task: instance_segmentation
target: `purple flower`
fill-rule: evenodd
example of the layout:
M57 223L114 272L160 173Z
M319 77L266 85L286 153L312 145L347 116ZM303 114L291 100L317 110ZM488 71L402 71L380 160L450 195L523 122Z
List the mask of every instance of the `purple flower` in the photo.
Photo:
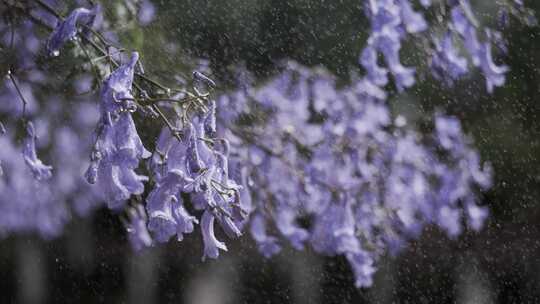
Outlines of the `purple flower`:
M439 211L437 222L447 233L450 237L455 237L462 232L461 223L460 224L461 217L460 210L447 206L443 206Z
M341 204L332 204L325 209L317 219L311 232L311 243L314 249L320 252L332 255L350 252L358 252L360 249L360 243L355 233L355 221L351 206L348 203L345 207Z
M280 251L279 238L287 239L294 248L301 249L310 244L315 251L328 255L344 255L348 260L355 275L357 286L370 286L375 268L375 261L386 252L393 254L404 247L408 241L419 236L425 225L435 224L453 238L463 231L462 222L466 215L470 228L477 229L482 225L485 211L476 205L477 191L487 189L490 185L491 171L482 165L478 153L471 148L469 138L465 136L458 119L437 114L434 120L434 133L426 135L417 132L397 119L393 124L388 107L377 91L367 85L375 86L368 76L358 80L349 87L337 89L331 78L323 73L307 71L292 64L291 68L259 88L252 90L252 102L272 110L261 125L248 129L247 135L236 133L231 141L231 153L246 160L253 180L247 187L257 199L253 200L254 215L251 220L250 232L262 254L268 257ZM314 123L304 118L303 112L311 106L325 117L321 123ZM378 21L393 25L392 7L379 8L371 13L382 14ZM304 131L316 125L322 134L315 141L297 130ZM395 72L401 66L396 55L385 54L383 49L383 54ZM363 49L367 53L385 45L380 41ZM222 172L221 157L217 154L217 172ZM210 200L215 204L220 200L206 196L203 205ZM268 235L269 227L275 227L276 236ZM301 224L305 218L311 224L304 228ZM364 59L368 61L369 53Z
M467 51L471 57L474 65L480 67L483 74L486 79L486 88L489 93L493 92L494 87L501 86L505 83L505 74L509 71L508 67L503 65L499 66L494 63L492 58L491 45L490 41L480 42L477 35L478 22L474 17L468 1L462 1L451 10L451 15L452 23L455 29L464 40L464 44ZM488 40L491 39L497 42L501 40L488 29L486 31Z
M189 123L185 124L183 129L179 130L182 135L181 140L172 137L171 132L163 130L160 136L150 166L154 174L156 185L147 199L147 211L149 215L149 228L158 242L166 242L176 233L178 240L183 240L183 234L192 232L198 219L187 212L180 194L185 193L190 195L190 201L194 209L203 211L201 226L205 248L203 259L207 257L216 258L219 254L219 249L226 250L225 244L217 240L214 235L214 223L216 219L223 230L229 237L234 238L238 237L242 234L240 228L245 220L249 210L243 205L241 188L234 180L229 178L229 169L228 160L230 145L227 140L214 138L217 134L216 125L216 106L215 102L210 102L210 110L205 113L198 113L190 118Z
M454 45L451 33L447 33L442 41L435 40L436 49L431 60L431 67L434 74L438 79L446 79L450 85L454 81L468 72L468 66L467 59L460 56Z
M177 170L172 170L162 179L153 191L148 195L146 208L149 218L148 228L153 233L156 240L160 242L167 242L171 236L176 234L179 241L183 240L183 234L192 232L194 228L194 224L198 223L195 217L191 216L184 208L182 199L179 195L186 183L186 178L184 172Z
M47 43L47 47L49 54L55 56L59 56L59 51L67 41L72 40L75 38L79 30L78 26L91 26L97 13L98 7L97 5L91 10L84 8L78 8L72 11L68 17L64 20L59 22L52 33Z
M213 100L211 100L210 103L209 111L204 119L204 129L207 137L215 137L216 135L216 102Z
M266 231L266 221L262 215L258 214L251 217L251 223L250 232L252 237L256 242L258 246L259 251L267 258L268 258L280 252L281 248L276 237L269 236Z
M105 80L100 93L100 106L102 118L106 124L110 125L113 116L121 112L133 112L136 108L136 106L131 91L133 82L134 70L139 57L138 52L133 52L129 61L129 62L119 67Z
M206 210L202 216L201 223L201 227L204 245L204 253L202 258L204 261L207 257L209 258L216 259L219 255L219 250L227 251L227 247L224 243L217 240L214 234L214 220L215 218L209 210Z
M276 212L275 216L276 226L282 235L290 241L291 245L295 248L299 250L304 248L304 241L308 239L309 235L308 231L300 227L296 223L296 216L295 211L288 208L282 208Z
M197 137L197 132L191 132L189 138L189 142L186 153L187 153L187 157L188 167L191 177L194 177L199 174L202 169L204 168L204 164L201 158L199 151L199 140ZM193 130L193 126L189 128Z
M423 5L421 6L428 7L431 5L431 0L420 0L420 3Z
M371 34L368 40L368 44L363 51L361 59L361 63L368 73L368 79L375 84L380 86L385 84L385 70L377 66L377 52L381 52L384 56L388 68L393 75L398 89L400 91L413 85L415 81L414 76L415 69L403 66L400 61L399 54L401 47L401 41L407 33L402 29L402 25L410 33L422 32L426 27L425 21L421 15L413 11L409 3L405 0L400 0L397 4L395 0L384 0L380 1L369 1L368 9L366 9L367 14L371 21Z
M412 34L421 32L427 29L427 24L423 16L419 13L414 11L409 1L410 0L397 0L398 4L400 7L400 12L403 25L404 24L405 28L408 32Z
M115 209L123 207L126 200L133 194L141 194L145 191L143 182L147 180L147 177L139 175L134 171L138 166L139 160L150 156L149 152L143 147L140 139L135 129L134 121L128 113L122 113L117 120L110 126L104 124L102 133L98 137L96 145L99 152L102 158L92 162L87 173L87 177L91 177L90 182L95 178L110 208ZM97 176L94 176L97 167Z
M477 66L479 63L480 42L478 40L477 36L476 29L467 16L466 12L463 10L463 6L458 5L451 9L451 17L452 23L455 29L461 36L464 40L466 49L471 57L474 65ZM469 13L469 16L472 16L472 13Z
M469 225L472 229L476 231L480 230L483 226L483 225L489 214L489 212L487 208L478 206L472 202L468 202L466 205L466 212L468 220Z
M361 57L360 62L367 72L367 79L377 86L382 86L386 85L388 81L387 74L388 73L386 69L379 66L377 62L377 51L372 46L368 46L363 49Z
M133 196L144 194L147 177L137 173L141 160L150 156L139 136L132 115L138 108L133 91L134 72L143 70L135 51L125 63L123 55L113 54L115 62L123 62L104 82L99 93L100 114L86 179L98 186L88 189L67 173L77 172L79 160L67 161L69 155L88 150L77 141L78 134L69 128L59 130L52 136L40 136L50 147L51 159L64 161L63 169L52 177L51 168L37 159L33 126L24 141L24 158L12 157L18 149L10 138L0 138L2 167L7 173L0 181L0 232L36 230L46 236L56 236L69 215L64 201L82 201L84 205L92 205L97 191L113 209L125 208L130 221L126 225L129 239L135 249L151 245L153 241L166 242L174 235L180 241L200 223L204 246L203 258L217 258L226 245L214 236L214 220L229 238L239 237L246 223L260 251L266 258L280 252L283 239L299 250L309 245L317 252L328 255L343 255L350 263L358 287L371 285L377 259L387 252L393 253L418 236L427 225L437 225L453 238L462 233L464 221L473 231L482 228L489 211L477 204L479 192L488 189L492 182L491 168L483 164L479 154L471 146L471 139L465 135L458 119L437 114L434 120L434 133L418 132L399 117L394 120L385 99L390 73L398 92L414 85L416 70L401 63L401 46L410 35L426 31L427 24L422 13L415 10L410 0L365 0L371 31L359 60L366 73L365 78L352 77L351 85L339 88L328 72L313 70L288 61L283 72L259 87L241 75L238 91L219 97L217 103L206 96L217 83L199 71L193 73L194 87L203 102L190 107L189 114L174 122L180 141L166 127L162 131L148 165L154 187L146 198L146 209L141 205L125 207L125 202ZM449 2L451 16L442 41L436 41L430 65L437 78L453 81L468 72L467 61L456 48L453 39L462 39L466 53L485 76L489 92L504 83L508 67L494 63L490 43L497 43L497 34L477 35L480 28L467 0ZM91 27L97 11L79 8L57 25L46 46L53 55L67 42ZM20 85L29 102L29 115L34 113L30 83L45 83L44 73L32 71L34 60L20 59L21 66L29 71L27 84ZM32 30L16 26L16 30L29 38L14 37L15 49L29 49L24 55L36 55L39 40ZM147 0L143 0L137 17L143 25L154 19L155 7ZM43 110L52 115L63 114L60 104L49 101ZM236 123L243 113L260 117L246 125ZM82 126L89 121L84 112L76 123L82 133L88 131ZM17 117L16 107L1 106L7 117ZM13 100L14 90L7 84L5 100ZM209 75L208 62L203 62L200 69ZM77 87L78 92L90 84L83 81ZM422 7L431 6L431 0L421 0ZM247 215L254 211L250 224ZM44 119L43 124L56 125ZM41 182L28 177L32 174ZM5 33L0 39L5 44Z
M133 167L127 167L121 162L114 162L108 159L104 159L100 163L98 171L97 185L101 190L104 198L111 209L119 209L123 208L127 199L129 199L132 194L138 195L144 193L144 187L143 182L147 180L146 177L138 175L134 172Z
M118 68L105 80L100 95L100 102L101 118L97 128L95 142L90 165L85 175L89 183L97 183L101 190L110 208L115 209L123 207L126 200L133 194L141 194L145 191L143 182L147 180L146 176L138 175L135 171L139 164L140 159L147 158L151 155L144 147L135 127L134 122L129 110L134 106L131 93L131 88L133 80L134 67L138 58L138 54L134 52L129 63Z
M52 166L45 165L37 156L35 144L36 138L35 130L32 122L28 122L26 125L26 137L23 144L23 154L25 162L30 169L33 174L34 178L38 180L45 180L51 178L52 174Z
M140 24L144 26L147 25L152 22L155 18L156 9L154 5L151 1L147 0L143 0L140 6L138 13L138 20Z
M64 198L56 191L55 182L55 176L37 181L32 170L27 170L28 165L20 154L19 147L15 146L14 141L8 136L1 136L0 141L0 157L5 175L0 180L0 237L13 233L38 233L42 237L49 239L60 235L63 227L69 218L69 212Z
M367 251L360 251L356 253L348 253L345 255L352 269L355 276L355 284L358 288L363 287L368 287L372 285L373 279L373 274L375 273L376 269L374 265L374 260Z
M449 150L462 145L462 134L461 125L459 121L454 117L439 115L435 116L435 129L437 138L443 148Z
M170 130L166 127L163 127L156 143L155 149L149 162L149 168L152 172L155 179L158 183L167 173L167 166L169 155L168 155L171 148L176 140L171 134Z
M415 81L414 77L415 69L413 68L403 66L400 61L399 53L401 48L401 44L395 41L386 38L382 38L379 43L379 48L382 52L384 54L387 65L392 74L393 74L397 89L400 91L413 85Z
M479 53L480 67L486 79L486 87L488 92L492 94L494 87L505 85L505 75L509 68L503 65L499 66L494 63L492 58L491 45L490 43L486 42L481 45Z
M234 222L231 217L231 216L222 212L217 211L214 215L217 219L222 229L227 235L230 238L237 238L241 236L242 234L240 230Z
M129 221L126 226L129 241L135 251L138 251L144 248L152 245L152 239L146 227L146 215L142 206L143 205L138 205L135 207L130 207L127 212Z

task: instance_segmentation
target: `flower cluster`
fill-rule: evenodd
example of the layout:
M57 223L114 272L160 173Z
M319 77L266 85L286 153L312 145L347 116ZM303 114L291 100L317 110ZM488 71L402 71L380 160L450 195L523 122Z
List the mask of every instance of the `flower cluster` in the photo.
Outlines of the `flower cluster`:
M347 87L338 88L333 77L327 73L289 62L281 73L259 86L245 70L238 74L238 90L211 97L218 85L202 71L194 71L191 91L184 87L170 89L145 75L137 51L127 55L113 32L106 38L97 31L101 7L76 8L64 19L53 8L54 1L32 0L33 5L20 4L29 19L15 25L9 18L0 18L0 47L11 59L0 93L0 142L0 235L35 230L45 237L58 236L72 212L84 215L103 201L124 220L128 237L134 249L167 242L173 237L180 241L200 225L204 247L203 258L215 258L228 247L215 236L215 223L229 238L237 238L247 229L263 255L269 257L278 253L286 242L298 250L310 246L320 254L345 256L354 272L357 286L370 286L378 258L387 252L396 253L428 225L438 226L451 237L459 236L465 224L473 230L480 229L488 215L487 209L479 205L478 194L491 187L492 169L483 163L455 117L436 113L430 120L433 132L421 133L402 116L392 117L387 106L387 88L391 79L399 92L415 85L417 69L402 63L400 53L405 40L426 35L430 25L422 12L432 8L430 0L421 0L422 9L408 0L363 0L371 31L358 60L366 75L352 80ZM428 50L430 70L437 79L451 83L469 73L470 63L482 71L489 92L504 84L508 67L494 63L492 48L500 38L500 33L490 29L482 29L467 0L448 0L440 3L447 13L442 37L429 33L433 48ZM75 92L91 91L94 80L98 87L99 110L92 105L90 97L78 97L76 103L68 103L50 92L33 91L56 84L45 73L36 59L42 46L35 29L36 23L53 30L45 45L49 58L57 56L68 41L76 41L85 55L87 73L73 84ZM141 119L158 119L165 124L152 152L146 149L137 130L134 115L141 115ZM155 8L148 0L144 0L136 16L143 26L154 19ZM22 146L17 145L16 129L22 124L24 128ZM522 2L515 0L511 12L525 12ZM88 162L85 156L91 156L83 179L80 167ZM109 64L93 65L103 59Z
M32 122L29 122L26 127L27 136L24 141L23 155L25 162L31 170L36 180L49 179L52 175L52 166L44 165L42 162L37 156L35 144L36 138L35 130Z
M9 58L9 70L1 70L3 78L0 88L0 115L2 122L0 137L0 158L2 175L0 175L0 238L15 233L37 233L45 238L57 237L63 232L63 228L74 213L78 215L88 215L90 211L101 204L97 194L99 190L89 186L84 180L81 175L90 147L87 137L96 121L97 113L92 106L92 101L86 96L80 96L73 99L74 103L67 103L60 96L50 92L45 92L39 88L55 86L54 80L48 78L35 60L41 49L39 30L35 24L29 20L15 24L8 23L3 17L0 21L0 44L2 48L2 56ZM88 86L88 76L80 76L68 87L81 94ZM41 17L44 12L35 10L34 14Z
M400 51L402 47L402 42L409 35L422 33L428 29L428 24L425 19L422 12L414 10L409 0L381 0L379 1L365 1L365 11L371 22L371 31L367 43L360 57L360 62L367 74L366 79L376 86L382 87L388 84L388 73L392 74L395 85L399 91L412 86L415 82L415 69L402 64L400 58ZM489 28L482 29L471 8L469 0L450 0L446 2L449 7L450 15L446 31L442 37L432 34L433 46L430 62L433 75L437 78L451 84L466 74L469 70L469 64L465 54L461 54L456 45L458 39L462 41L466 52L473 66L480 68L486 80L487 92L492 93L494 88L504 84L508 67L496 64L493 60L492 49L492 43L500 41L500 33ZM378 60L378 53L383 55L386 67L380 66ZM421 1L422 6L427 9L430 5L430 1ZM479 38L479 34L484 37L483 41ZM523 4L516 3L517 7Z
M463 39L464 45L471 59L474 66L480 67L486 80L486 85L488 92L492 92L494 87L503 85L505 81L505 74L509 69L505 66L499 66L494 63L492 57L492 49L490 40L482 41L479 40L477 30L478 24L471 9L468 1L456 1L451 10L451 17L452 27L461 39ZM451 58L452 50L451 42L448 42L445 48L443 46L443 52L448 52L447 58ZM488 29L485 30L486 38L490 38L492 32ZM458 76L460 75L454 74L450 76ZM458 59L458 61L463 61L463 59Z
M168 129L163 129L158 141L151 163L154 173L156 185L147 198L147 210L149 217L148 227L158 242L165 242L175 235L180 242L184 234L193 232L195 224L200 222L204 244L204 253L202 257L217 258L220 250L227 250L226 245L215 238L214 231L214 223L217 219L218 224L229 237L234 238L241 236L240 227L246 219L247 209L240 195L241 187L229 175L230 168L228 160L229 144L226 139L216 137L215 108L215 103L211 102L211 107L206 114L195 115L181 130L181 139L177 140ZM191 208L202 213L200 221L188 211L187 202L191 202Z
M383 0L381 1L365 1L365 10L371 22L371 32L366 46L363 50L360 59L361 64L366 70L368 75L367 79L377 86L385 86L388 82L388 69L393 76L396 86L400 91L413 85L415 81L414 78L414 68L402 66L399 56L402 41L405 37L405 33L413 34L421 32L427 28L427 24L422 15L414 11L408 0ZM380 67L377 60L378 52L382 53L388 68ZM424 1L423 5L428 5L428 1Z
M63 45L68 41L76 39L78 33L81 29L85 30L92 27L96 17L101 7L97 5L91 10L84 8L78 8L72 11L68 17L64 20L59 22L56 26L48 41L47 46L49 53L54 56L58 56Z
M104 198L110 209L121 209L131 195L140 195L145 191L143 182L148 179L144 176L139 175L134 171L139 165L139 160L150 157L150 153L145 149L135 127L131 112L136 110L131 91L135 66L138 60L138 54L134 51L129 62L115 70L103 83L100 94L100 107L101 117L96 129L95 142L91 157L91 163L86 173L87 181L92 184L96 183L104 194Z
M477 191L490 188L491 172L488 167L482 167L478 154L470 146L469 140L463 135L458 119L438 114L434 119L434 133L424 136L406 123L402 116L393 121L384 101L371 94L370 87L364 79L354 81L349 88L337 89L331 76L325 73L317 73L292 63L285 71L261 87L244 90L222 97L229 102L249 100L244 113L263 115L264 126L257 124L238 132L229 127L233 153L247 163L254 189L251 193L255 207L250 231L264 256L270 256L278 252L283 243L278 240L284 237L294 248L301 249L308 243L318 252L329 255L344 255L348 260L356 276L357 286L367 286L371 284L377 258L386 251L395 252L404 246L409 239L417 237L426 225L434 224L440 227L453 237L461 233L464 218L472 229L479 229L487 215L487 210L477 205ZM224 117L230 118L231 113L224 113ZM219 113L227 112L227 108L222 108Z

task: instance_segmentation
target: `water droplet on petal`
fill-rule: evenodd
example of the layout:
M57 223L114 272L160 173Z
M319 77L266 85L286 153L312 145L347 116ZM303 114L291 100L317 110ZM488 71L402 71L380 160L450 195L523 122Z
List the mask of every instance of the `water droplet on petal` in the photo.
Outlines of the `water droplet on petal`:
M133 113L137 111L137 106L135 105L130 105L127 107L127 111L131 113Z

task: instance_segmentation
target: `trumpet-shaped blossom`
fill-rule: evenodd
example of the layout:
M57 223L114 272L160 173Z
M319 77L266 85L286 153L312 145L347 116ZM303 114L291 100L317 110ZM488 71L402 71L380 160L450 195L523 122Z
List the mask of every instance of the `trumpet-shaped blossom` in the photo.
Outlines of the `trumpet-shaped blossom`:
M99 10L99 6L95 6L91 9L81 8L74 9L65 19L58 22L47 43L47 48L50 54L54 56L58 56L60 50L66 42L75 39L81 28L85 29L85 27L92 27L95 18Z
M111 125L112 123L113 116L123 112L134 112L136 108L132 93L132 87L135 68L139 58L139 54L137 52L133 52L128 62L119 67L105 80L100 92L100 106L102 118L105 124Z
M25 162L30 169L34 177L38 180L47 179L51 178L52 174L52 166L47 165L43 164L41 160L37 156L35 144L37 138L34 127L32 122L28 122L26 125L26 137L24 141L23 148L23 154Z
M152 245L152 239L148 231L147 226L147 219L142 205L138 205L135 207L129 207L127 214L129 222L127 224L126 230L128 234L128 238L134 250L138 251L144 248Z
M3 167L4 175L0 177L0 238L13 233L36 233L47 239L59 236L62 232L64 224L70 219L66 198L58 189L59 181L55 175L49 175L49 168L40 168L45 165L38 165L39 170L28 170L27 158L20 153L20 147L16 146L10 133L0 137L0 157ZM31 165L35 167L35 160L30 156ZM46 174L39 180L34 174L41 175ZM68 168L60 168L56 171L70 170ZM34 139L25 139L26 142Z
M122 113L117 120L111 126L107 125L102 125L103 131L98 135L95 150L99 157L92 161L86 175L89 182L96 181L98 186L101 190L110 208L115 209L121 208L129 197L134 194L142 194L144 190L144 186L143 182L147 180L146 176L138 175L135 171L139 164L140 159L150 157L149 152L145 150L136 131L133 120L130 115L126 113Z
M204 249L203 260L208 257L214 259L219 256L219 250L227 251L226 245L222 242L216 239L214 232L214 222L215 218L210 211L206 210L202 216L201 223L201 228L204 244Z
M268 235L266 229L267 223L263 216L258 214L252 216L250 230L251 235L257 244L258 248L262 255L268 258L276 254L281 250L281 246L280 246L276 237Z
M142 194L144 190L143 182L147 180L146 176L138 175L135 171L141 159L150 157L150 153L145 149L138 134L130 112L134 105L131 90L135 65L138 59L138 54L134 52L129 62L115 70L105 81L100 93L100 105L101 117L97 129L94 148L90 165L86 173L87 182L98 184L110 208L115 209L121 208L129 197L134 194Z
M80 134L89 134L89 125L97 123L88 103L77 103L77 109L84 113L63 109L66 104L47 100L46 107L40 108L43 97L34 92L33 84L47 85L48 81L35 59L39 49L39 38L31 22L12 24L0 19L0 44L17 50L10 65L14 71L24 71L19 89L6 81L1 90L0 114L8 119L8 131L14 129L16 118L44 113L54 118L69 113L76 117L71 128L60 122L36 119L41 143L51 147L48 152L55 169L42 163L36 152L36 129L28 122L22 156L12 133L0 137L0 158L4 175L0 174L0 235L23 231L37 231L45 237L57 236L73 210L82 215L104 199L109 207L127 215L126 228L130 242L136 250L174 237L180 241L200 225L204 245L203 258L216 258L228 247L214 235L217 226L230 239L241 236L246 226L262 254L269 258L288 244L299 250L309 246L323 255L343 255L350 264L357 286L370 286L378 258L387 252L396 253L428 225L435 225L454 238L464 230L463 223L473 230L480 230L490 211L478 204L478 192L491 188L492 168L483 163L455 117L435 114L432 133L420 133L400 115L394 119L385 101L388 95L384 88L391 79L399 92L414 85L416 69L403 64L400 53L407 38L427 31L429 24L410 0L365 0L365 11L370 23L369 37L358 59L366 76L353 78L350 85L339 88L331 75L290 62L283 71L262 85L256 86L244 69L237 80L239 89L213 99L208 95L218 85L198 70L192 74L194 93L183 116L162 130L152 154L145 150L131 114L139 109L133 94L134 72L145 73L135 51L127 61L111 46L115 69L99 87L99 116L93 142L85 144ZM486 30L484 35L468 1L449 1L447 28L442 28L443 38L433 37L434 49L428 48L431 68L436 78L454 82L469 71L468 61L456 47L461 40L472 65L481 69L489 93L504 83L507 66L495 64L491 45L499 40L495 32ZM97 5L94 9L77 8L57 24L47 42L47 50L54 55L69 41L88 34L100 10ZM94 188L72 177L80 171L81 159L70 160L75 155L88 154L90 144L92 149L86 179ZM143 0L138 17L142 25L151 22L156 7ZM157 102L151 106L140 106L145 118L161 117L152 106L165 104ZM162 95L147 88L145 81L138 93L144 97ZM139 174L141 160L151 157L147 164L150 177ZM28 108L21 112L17 94L26 96ZM35 15L47 21L46 10L30 8ZM91 90L91 80L76 86L76 91ZM428 9L432 1L419 0L422 7ZM49 133L48 125L57 127ZM207 65L200 68L207 74Z
M279 238L286 239L294 248L301 249L310 244L315 251L328 255L344 255L351 265L358 286L367 286L371 283L377 260L383 252L397 253L410 239L417 237L426 225L436 225L453 237L463 231L462 222L464 217L472 229L478 229L486 218L487 210L477 204L476 192L489 188L491 173L488 166L482 166L476 151L472 150L458 120L450 116L436 115L434 134L423 135L408 127L405 121L393 123L388 108L380 96L366 89L363 78L349 87L337 89L331 77L323 73L310 72L295 64L290 64L283 73L261 87L250 91L252 105L266 110L261 113L265 127L246 128L244 133L230 132L226 134L231 140L230 152L248 161L254 207L250 232L263 256L271 256L281 249ZM319 122L312 121L310 107L325 119ZM232 100L240 93L234 92L229 95ZM218 117L227 110L219 108ZM231 117L232 113L224 113L224 117Z
M441 80L445 80L450 84L468 72L468 66L467 59L459 55L459 53L454 44L451 33L447 33L441 41L435 40L436 49L430 63L432 69L435 76L436 77Z
M199 223L196 218L188 214L183 205L183 200L180 195L180 193L186 183L186 177L184 172L175 169L168 172L168 174L164 177L150 194L147 199L147 210L149 218L148 228L153 234L155 239L160 242L167 242L171 236L176 235L178 240L181 241L184 233L192 233L195 224Z
M505 75L509 70L507 66L501 65L496 65L492 58L491 44L486 42L482 44L479 54L480 58L480 67L486 80L486 87L488 92L492 93L495 87L504 85L505 81Z
M180 139L174 138L169 130L163 130L158 140L154 154L150 162L156 184L147 199L146 210L149 218L148 227L155 239L160 242L167 242L174 234L180 242L184 234L193 232L195 225L201 222L201 227L205 250L202 258L217 258L219 254L219 249L226 250L225 244L217 240L214 235L214 224L216 220L222 230L232 239L242 234L240 228L246 218L248 210L242 201L242 187L229 177L230 170L228 161L229 145L227 140L217 138L216 119L216 104L211 101L207 113L194 116L189 123L179 130L182 135ZM188 212L187 202L192 203L192 208L203 211L203 217L199 220ZM190 200L184 201L185 195L189 196Z
M425 31L427 28L427 23L424 18L422 14L414 11L412 6L409 0L398 0L397 3L399 5L401 18L403 24L407 32L412 33L417 33Z
M156 15L156 9L154 4L149 0L143 0L140 6L140 8L138 12L138 20L140 24L144 26L149 24L150 23L155 19Z
M371 32L366 45L362 53L360 62L367 72L367 80L378 86L382 86L386 84L386 69L378 66L377 57L378 52L383 54L388 69L394 77L396 88L401 91L413 85L415 81L414 76L415 71L414 68L404 66L401 62L400 57L401 43L408 33L413 34L422 32L426 30L427 24L422 14L413 10L411 5L408 0L382 0L378 1L366 1L366 13L371 22Z
M492 57L491 44L490 38L496 36L491 34L490 30L486 28L486 36L488 40L484 41L480 41L477 31L478 22L475 18L468 0L463 0L456 4L451 10L451 21L453 27L463 40L465 48L472 60L473 65L480 68L486 80L486 87L488 92L492 93L495 87L502 86L505 82L505 75L508 71L508 67L501 65L499 66L495 64ZM451 72L456 70L450 69ZM450 73L451 76L455 74Z

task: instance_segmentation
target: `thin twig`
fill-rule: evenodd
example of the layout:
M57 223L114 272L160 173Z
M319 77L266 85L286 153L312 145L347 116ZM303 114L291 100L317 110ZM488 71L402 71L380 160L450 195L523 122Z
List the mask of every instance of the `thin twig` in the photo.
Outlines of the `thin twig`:
M79 43L78 43L81 48L85 54L85 55L87 59L91 65L96 77L99 81L98 83L98 87L99 87L101 82L103 81L98 69L90 57L90 56L86 48L83 44Z
M161 118L166 124L170 130L173 136L179 141L181 141L181 139L180 135L178 131L172 124L164 114L161 110L158 105L154 104L153 103L151 107L158 113L158 114Z
M111 43L106 40L106 38L97 31L88 26L84 26L105 46L105 49L103 48L90 38L84 35L80 35L82 41L89 44L102 56L108 58L110 63L109 66L117 67L121 65L112 58L108 51L108 47L114 47ZM179 140L181 140L179 132L168 119L157 104L153 103L151 106L158 114L168 127L174 136ZM168 95L170 95L172 89L162 84L157 81L137 72L133 73L142 80L164 91ZM63 21L63 17L51 7L41 0L34 0L38 5L57 18ZM186 91L182 91L200 104L202 109L207 109L202 100L206 100L206 96L198 96ZM39 19L29 14L32 18L35 21L51 30L51 27ZM141 93L146 92L135 80L132 85ZM174 89L174 91L181 91L178 89ZM140 107L140 103L136 102L139 105Z
M61 20L63 20L63 17L53 8L46 3L41 0L34 0L35 2L45 10L56 17L57 18Z
M11 71L12 70L8 70L8 76L13 84L23 104L22 112L23 122L24 123L26 123L26 111L27 105L28 103L15 79Z

